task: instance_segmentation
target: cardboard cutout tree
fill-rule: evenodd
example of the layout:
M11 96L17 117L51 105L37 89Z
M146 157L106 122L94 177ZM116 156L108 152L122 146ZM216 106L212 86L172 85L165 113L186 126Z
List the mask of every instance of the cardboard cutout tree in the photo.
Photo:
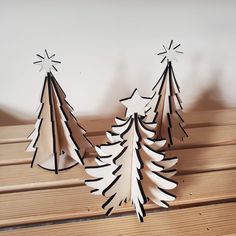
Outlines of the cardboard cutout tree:
M180 89L175 76L172 65L172 61L177 60L178 55L182 54L182 52L178 51L180 44L173 46L173 41L172 39L168 48L163 45L165 51L158 54L163 56L161 63L166 60L167 64L163 73L161 77L153 88L154 93L151 100L150 105L151 109L147 112L147 120L152 121L157 123L157 134L156 138L165 138L169 147L175 143L175 139L182 141L185 137L189 137L184 129L184 121L182 117L182 102L179 96Z
M61 170L70 168L79 163L79 164L83 165L83 157L85 153L85 148L91 146L91 144L85 135L85 130L78 124L76 119L72 113L72 108L66 100L66 96L64 92L53 75L51 71L53 69L57 71L55 65L61 62L53 60L55 54L50 57L49 56L46 50L44 56L36 55L41 59L33 64L41 65L40 71L45 68L46 72L46 75L40 101L41 105L36 124L35 129L29 137L32 140L26 151L34 151L33 159L31 163L31 168L35 163L44 168L50 170L54 170L56 174Z
M140 97L136 89L131 97L121 100L121 103L127 107L126 114L126 119L116 118L116 125L112 126L112 132L107 132L108 143L95 147L99 157L96 158L97 166L87 167L85 169L87 173L96 178L85 181L86 185L95 188L90 192L97 195L103 195L109 199L101 206L107 211L107 215L110 215L114 209L129 201L131 201L136 211L138 218L142 222L145 215L144 205L149 199L158 205L164 207L168 207L167 201L173 201L176 197L166 191L176 187L176 182L169 178L175 174L175 170L169 169L178 162L176 157L165 159L164 153L159 151L165 144L165 140L152 140L155 135L156 122L146 123L144 120L146 106L150 100L150 98Z

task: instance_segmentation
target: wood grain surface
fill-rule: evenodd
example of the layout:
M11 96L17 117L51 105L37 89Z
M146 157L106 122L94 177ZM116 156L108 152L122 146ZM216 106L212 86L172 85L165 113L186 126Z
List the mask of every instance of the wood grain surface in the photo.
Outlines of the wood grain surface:
M167 156L178 156L179 160L176 166L178 173L175 179L179 183L177 188L172 193L176 194L177 198L166 211L150 202L145 207L148 213L144 223L140 224L136 218L133 208L130 204L123 205L109 218L104 215L104 211L101 206L105 199L101 196L94 196L90 194L90 189L84 185L84 180L88 177L81 166L77 166L67 171L63 171L56 175L52 172L44 170L39 167L29 168L33 153L26 153L25 149L28 143L27 137L33 129L34 125L27 125L0 127L0 235L129 235L236 235L236 230L236 109L188 113L184 114L186 122L186 129L190 137L178 144L171 150L167 151ZM102 120L90 120L81 122L88 132L88 136L94 144L100 144L106 141L105 132L114 123L114 119L107 118ZM85 163L89 165L94 162L95 152L93 148L86 151Z

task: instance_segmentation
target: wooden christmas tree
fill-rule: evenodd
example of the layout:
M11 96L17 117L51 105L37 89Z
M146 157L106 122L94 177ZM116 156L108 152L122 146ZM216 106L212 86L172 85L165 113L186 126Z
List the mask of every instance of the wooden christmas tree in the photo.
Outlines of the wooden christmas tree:
M40 71L45 68L46 72L46 75L40 101L41 105L36 124L35 129L29 137L31 142L26 151L35 151L31 165L32 168L35 163L44 168L50 170L54 170L56 174L61 170L70 168L79 163L79 164L83 165L83 157L85 153L85 149L91 145L85 134L85 130L78 124L76 119L72 113L72 108L65 99L66 95L51 72L52 69L57 70L55 65L61 62L53 60L55 54L50 57L49 56L46 50L44 56L36 55L41 59L33 64L41 65Z
M147 123L144 120L146 105L150 102L150 98L140 97L136 89L131 97L121 100L121 103L127 107L126 114L126 119L116 118L116 125L112 126L112 132L107 132L108 143L95 147L99 157L96 158L97 166L86 167L86 172L96 178L85 181L87 185L93 188L92 193L98 195L103 195L109 199L101 206L107 211L107 215L110 215L114 209L129 201L131 201L136 211L138 218L142 222L145 215L144 204L149 200L163 207L168 207L167 201L173 201L176 197L166 191L176 187L176 182L169 178L175 174L175 170L169 169L177 162L177 158L173 158L165 159L164 153L159 151L165 144L165 140L154 140L156 124L155 122Z
M178 55L182 54L182 52L178 51L180 44L173 46L173 41L171 41L169 47L167 48L163 46L165 50L164 52L157 54L163 56L161 63L166 60L167 64L163 73L160 78L156 84L153 88L154 93L151 100L150 105L151 109L147 112L147 120L152 121L157 123L157 129L156 138L166 138L168 146L174 145L175 139L182 140L188 136L184 128L184 122L181 110L183 109L181 100L179 96L180 89L175 76L172 65L172 61L177 60Z

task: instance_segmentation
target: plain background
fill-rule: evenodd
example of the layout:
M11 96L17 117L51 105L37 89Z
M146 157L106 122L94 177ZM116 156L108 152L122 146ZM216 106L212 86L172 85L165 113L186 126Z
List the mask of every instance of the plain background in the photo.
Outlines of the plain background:
M176 44L182 43L181 49L185 54L173 65L177 79L181 87L181 96L185 110L221 109L236 106L236 78L235 74L236 62L236 1L212 1L208 0L190 1L155 1L147 0L139 1L87 0L81 1L77 0L0 0L0 116L1 124L8 124L29 122L35 119L44 78L44 72L38 73L39 68L31 63L37 59L35 53L43 54L45 47L51 54L56 53L56 59L63 61L54 74L66 93L68 102L74 107L76 116L90 119L107 116L122 115L124 110L118 99L129 96L135 88L139 89L141 95L150 97L152 88L164 70L165 63L161 64L161 57L156 54L163 50L162 44L168 45L172 38Z

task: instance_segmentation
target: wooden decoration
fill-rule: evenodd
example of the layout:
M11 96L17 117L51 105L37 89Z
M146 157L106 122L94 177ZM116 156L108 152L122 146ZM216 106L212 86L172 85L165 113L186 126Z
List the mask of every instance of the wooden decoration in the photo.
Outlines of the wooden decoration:
M76 119L72 113L73 109L66 100L66 95L51 72L52 69L57 70L55 65L61 62L53 60L55 54L50 57L49 56L46 50L44 57L36 55L41 59L33 64L41 65L40 71L45 68L47 74L46 75L40 101L41 105L34 131L32 133L28 138L32 140L27 149L27 151L34 151L33 161L32 159L31 168L35 163L43 168L49 170L53 170L57 174L59 170L64 170L79 164L83 165L83 157L85 153L85 148L91 146L91 144L85 135L86 131L78 124Z
M109 199L102 206L107 212L109 216L116 208L129 201L131 201L136 211L138 218L142 222L145 215L144 205L149 200L162 207L169 207L167 201L173 201L176 197L166 191L176 187L176 182L170 179L174 175L176 171L171 169L177 162L177 157L169 158L165 158L165 153L160 151L165 144L166 140L154 140L155 135L156 123L152 121L148 123L144 121L145 110L148 110L147 105L150 101L150 98L140 97L136 88L131 97L121 100L121 103L127 107L126 114L126 119L116 118L116 125L112 126L112 132L105 133L110 141L95 148L99 156L96 159L97 166L86 167L86 172L91 176L95 177L95 179L85 180L86 185L93 188L92 193L98 195L103 195Z
M175 143L175 139L182 140L188 136L184 128L184 121L182 117L182 102L179 95L180 89L176 79L172 65L172 61L177 61L177 56L182 54L182 52L178 51L180 44L176 46L173 45L173 41L172 39L168 48L163 46L165 51L157 54L163 56L161 63L166 60L167 64L163 73L158 81L152 90L154 91L151 102L149 104L151 108L150 109L147 114L147 120L152 121L157 123L156 136L157 139L164 138L167 140L167 144L169 147Z

